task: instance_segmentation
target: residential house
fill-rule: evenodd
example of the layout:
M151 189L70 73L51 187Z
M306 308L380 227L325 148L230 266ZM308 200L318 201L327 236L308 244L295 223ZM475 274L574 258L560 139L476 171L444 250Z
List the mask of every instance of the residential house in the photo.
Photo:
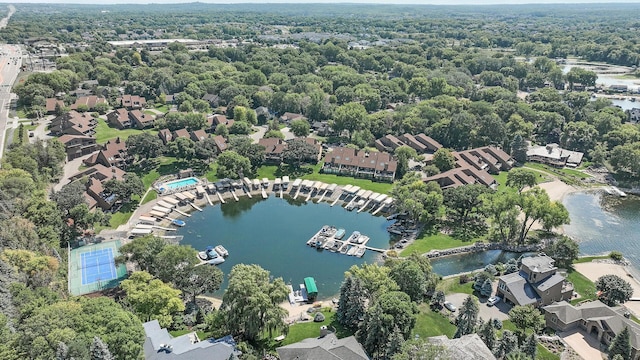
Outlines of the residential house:
M127 128L131 128L131 121L129 116L129 112L124 108L119 108L107 114L107 120L110 125L115 127L121 130Z
M85 136L93 136L95 133L95 128L97 124L96 120L88 113L79 113L76 111L72 110L55 118L51 121L49 128L52 134L58 136L65 134Z
M631 359L635 360L640 359L640 325L629 318L629 313L627 309L621 306L615 307L610 307L599 301L594 301L583 303L577 306L572 305L565 301L550 304L544 307L544 314L546 326L560 332L575 330L576 329L583 330L588 334L596 339L601 343L608 347L618 333L622 331L625 327L629 329L630 336L629 340L631 347Z
M317 160L318 162L321 158L322 154L322 146L320 142L317 139L309 137L304 137L300 138L295 138L287 141L290 142L296 140L300 140L314 146L316 150L317 154Z
M640 121L640 108L633 108L629 110L628 111L629 121L633 123L636 123Z
M303 114L285 112L279 119L281 123L289 124L291 121L299 119L306 119L306 118Z
M217 108L219 105L221 99L218 95L214 94L205 94L202 98L202 100L204 100L208 102L211 108Z
M166 328L161 328L158 320L153 320L142 324L145 332L145 341L143 347L145 360L192 360L196 359L219 360L223 360L236 359L240 353L235 349L235 342L231 336L228 336L217 340L212 338L201 341L195 331L190 333L175 337L169 334Z
M393 152L397 148L406 144L401 141L393 135L388 134L383 137L375 141L375 147L380 151L386 151Z
M368 178L376 180L392 182L394 180L397 167L397 161L393 159L391 154L384 152L369 152L362 150L358 151L354 149L343 147L337 147L326 155L322 171L326 173L351 176Z
M464 335L459 338L451 339L444 335L428 338L429 342L435 345L443 347L447 350L447 358L452 359L477 360L496 360L495 356L478 335L479 334L472 334Z
M91 95L89 96L81 96L76 99L75 103L70 106L71 111L72 110L77 110L79 105L85 105L87 106L89 110L93 110L97 104L102 103L107 103L107 100L105 98L96 96L95 95Z
M117 200L117 195L106 192L104 188L104 183L110 179L123 180L126 172L116 167L107 167L101 164L96 164L88 169L72 176L69 180L73 181L88 176L88 180L86 184L86 191L84 195L88 203L90 209L91 209L97 206L106 211L107 210L111 209Z
M203 141L209 137L209 135L203 130L201 129L190 132L190 137L192 141L197 142Z
M228 145L226 140L223 136L219 135L217 135L213 137L218 153L220 153L228 149Z
M369 357L353 335L339 340L334 333L330 333L318 338L311 338L305 339L299 342L277 348L276 350L280 360L314 360L319 359L346 360L368 360Z
M428 152L429 148L424 144L416 139L412 134L408 134L399 135L399 140L403 142L406 145L414 149L418 154L422 154Z
M502 297L506 302L522 306L527 305L542 306L551 304L558 301L569 300L572 298L574 288L572 283L568 281L559 273L554 260L548 256L543 254L536 256L526 257L522 259L522 263L519 271L499 277L497 295Z
M490 174L510 170L513 165L513 161L512 157L501 149L492 146L489 146L452 153L456 160L456 168L422 179L426 182L435 181L444 189L472 184L482 184L486 186L493 187L497 186L497 182ZM422 133L414 138L419 139L426 140ZM427 141L419 141L423 144Z
M154 123L155 119L155 115L146 114L139 110L131 110L129 113L129 118L131 119L132 125L135 125L138 129L142 129L152 127Z
M479 170L474 167L466 165L449 170L423 179L424 182L428 182L435 181L443 189L452 188L472 184L481 184L490 187L498 186L496 181L486 170Z
M173 137L172 132L168 129L160 129L158 133L159 138L161 139L164 145L166 145L173 140Z
M208 123L211 125L210 132L214 132L217 126L221 124L224 124L228 128L232 126L235 120L229 119L224 115L219 114L215 114L207 118Z
M74 135L66 135L66 134L59 137L58 139L65 147L66 154L69 161L74 159L94 152L99 150L100 146L96 143L96 139L90 136Z
M333 130L332 129L329 125L328 121L316 121L311 124L311 129L315 132L320 136L326 136L332 134Z
M282 154L286 147L286 143L284 140L277 138L261 138L257 143L265 148L265 162L279 164L282 162Z
M125 169L133 162L133 157L128 153L126 143L118 137L117 139L108 141L99 152L84 161L85 165L90 166L97 164L101 164L107 167L116 167L121 169Z
M579 166L583 158L584 154L580 152L563 149L557 144L553 143L542 146L531 145L527 151L527 161L536 162L558 167L562 167L566 166L571 167L575 167Z
M422 133L418 134L413 137L419 142L426 146L428 152L434 152L443 147L439 142L426 135Z
M137 109L141 109L146 107L146 99L143 97L135 95L124 95L116 99L117 102L120 106L129 110Z
M185 129L183 128L184 129L179 129L172 132L172 137L174 141L181 137L190 139L191 137L190 133Z
M47 115L48 114L54 114L56 110L56 107L63 108L65 106L63 101L55 98L47 98L46 101L45 107Z

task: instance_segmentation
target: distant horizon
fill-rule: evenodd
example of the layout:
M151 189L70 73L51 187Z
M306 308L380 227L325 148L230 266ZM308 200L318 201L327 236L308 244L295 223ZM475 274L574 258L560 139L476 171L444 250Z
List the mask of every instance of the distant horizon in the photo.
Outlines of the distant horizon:
M85 0L18 0L10 2L1 2L5 4L63 4L84 5L109 5L132 4L140 5L159 4L165 5L172 4L180 4L199 3L216 5L231 4L356 4L360 5L365 4L380 5L378 4L393 5L423 5L446 6L462 6L511 5L553 5L598 4L640 4L640 0L618 0L614 1L598 0L526 0L522 1L514 0L453 0L449 1L443 0L401 0L397 1L391 0L280 0L268 0L264 1L256 0L207 0L203 1L185 0L100 0L87 4Z

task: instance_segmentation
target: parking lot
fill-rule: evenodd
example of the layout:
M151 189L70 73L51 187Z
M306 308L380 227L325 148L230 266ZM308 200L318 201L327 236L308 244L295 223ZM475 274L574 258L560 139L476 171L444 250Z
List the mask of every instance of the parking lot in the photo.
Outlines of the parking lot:
M479 301L479 317L486 321L491 318L495 318L503 321L508 319L508 313L510 309L511 311L511 306L507 305L504 301L500 301L500 302L493 306L488 306L486 303L488 298L480 298ZM446 300L451 302L457 307L456 314L462 306L463 302L470 295L462 293L454 293L446 296Z

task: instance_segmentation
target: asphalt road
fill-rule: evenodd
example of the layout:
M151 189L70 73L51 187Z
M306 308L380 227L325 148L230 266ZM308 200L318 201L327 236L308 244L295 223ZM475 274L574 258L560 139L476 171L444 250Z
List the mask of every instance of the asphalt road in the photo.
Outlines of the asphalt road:
M19 73L22 62L22 52L19 46L2 44L0 47L0 157L2 156L5 146L6 141L5 136L7 128L17 128L18 124L17 118L9 118L9 111L11 107L11 100L16 96L10 92Z

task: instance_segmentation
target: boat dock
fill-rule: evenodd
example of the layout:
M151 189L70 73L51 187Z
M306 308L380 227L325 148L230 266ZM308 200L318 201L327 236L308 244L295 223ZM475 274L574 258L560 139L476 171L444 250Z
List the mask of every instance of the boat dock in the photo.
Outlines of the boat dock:
M195 209L202 212L203 210L199 207L193 203L190 202L189 204Z
M350 256L362 257L367 250L373 251L379 253L385 253L387 250L366 245L370 239L368 236L360 234L359 232L353 232L347 239L336 239L335 236L337 229L331 226L325 225L308 240L307 240L306 244L319 250L324 250Z
M222 204L226 203L222 196L220 192L218 192L216 193L219 199Z
M627 194L615 186L612 186L611 189L612 192L617 195L621 197L626 197L627 195Z
M261 191L262 197L263 199L267 199L268 197L268 195L264 187L263 189L262 187Z
M192 216L191 215L180 210L176 208L173 208L175 209L171 209L181 215L188 217Z
M232 188L230 191L235 201L238 202L239 200L239 199L235 192L235 189Z

